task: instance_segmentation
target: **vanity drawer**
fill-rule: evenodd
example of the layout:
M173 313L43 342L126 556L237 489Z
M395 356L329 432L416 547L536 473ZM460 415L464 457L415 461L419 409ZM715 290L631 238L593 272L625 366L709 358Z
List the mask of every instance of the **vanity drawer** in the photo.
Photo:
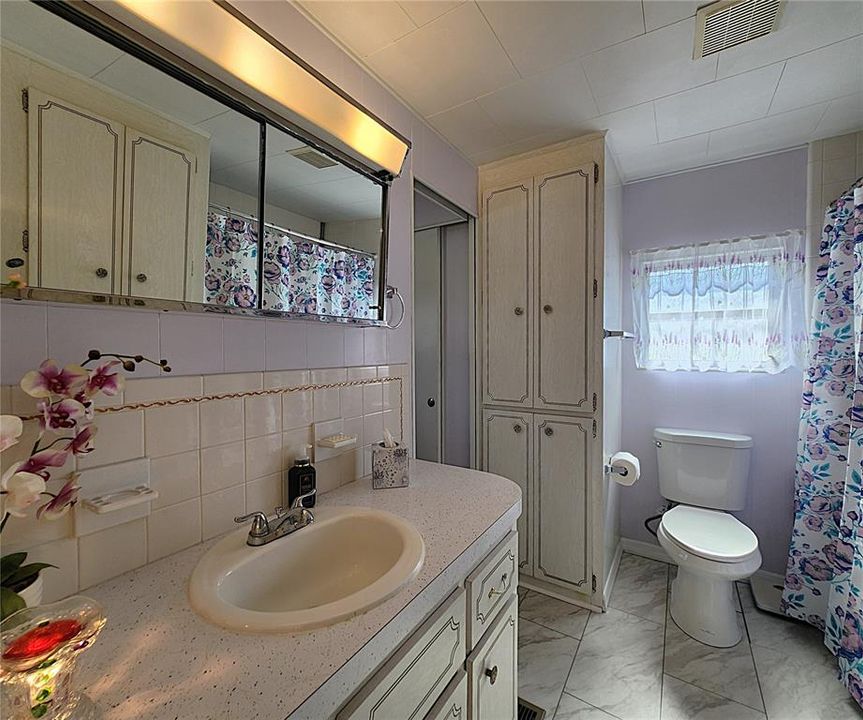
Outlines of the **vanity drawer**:
M469 720L515 720L517 709L517 637L518 633L517 598L512 596L487 633L467 661L469 700Z
M457 671L462 667L465 656L465 590L457 589L431 616L386 662L337 716L338 720L418 720L425 716Z
M467 615L469 648L474 648L494 619L499 610L505 606L509 598L515 591L517 584L518 542L517 532L512 532L497 546L466 580L468 607Z
M467 674L464 670L460 670L423 720L467 720L468 690Z

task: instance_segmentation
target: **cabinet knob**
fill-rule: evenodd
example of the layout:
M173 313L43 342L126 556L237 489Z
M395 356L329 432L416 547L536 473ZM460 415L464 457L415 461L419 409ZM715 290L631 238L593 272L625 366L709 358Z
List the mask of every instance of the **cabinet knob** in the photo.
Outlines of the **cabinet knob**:
M550 427L546 427L544 431L545 435L549 437L551 437L554 433L553 429Z
M553 310L552 306L549 304L545 304L543 307L543 312L546 314L551 314Z
M100 267L98 268L97 268L95 272L96 276L100 278L104 278L108 276L108 272L106 268Z
M136 275L136 279L137 281L142 283L147 281L147 275L144 273L140 273Z
M517 305L514 309L514 315L519 316L523 315L524 311L523 307Z
M427 402L428 407L433 407L437 404L434 398L429 397L426 402Z
M496 665L490 669L486 668L485 673L486 676L489 677L491 686L492 684L493 686L496 682L498 674L498 666Z
M519 423L517 423L513 425L513 430L516 434L521 433L523 428L522 427Z

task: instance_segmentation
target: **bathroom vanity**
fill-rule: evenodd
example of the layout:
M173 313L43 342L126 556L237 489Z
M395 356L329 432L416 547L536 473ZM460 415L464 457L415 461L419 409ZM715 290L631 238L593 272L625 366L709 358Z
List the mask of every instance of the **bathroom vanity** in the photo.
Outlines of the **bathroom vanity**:
M515 716L517 685L517 585L518 539L514 527L521 510L521 493L515 484L501 477L477 471L415 461L409 488L373 491L369 480L357 481L318 498L319 509L353 506L387 511L411 523L423 537L426 557L418 575L388 600L353 618L298 634L239 634L206 622L191 609L187 596L188 580L200 559L215 543L202 544L84 591L104 606L109 623L82 665L80 682L108 718L308 718L468 718L497 720ZM274 542L291 543L290 536Z

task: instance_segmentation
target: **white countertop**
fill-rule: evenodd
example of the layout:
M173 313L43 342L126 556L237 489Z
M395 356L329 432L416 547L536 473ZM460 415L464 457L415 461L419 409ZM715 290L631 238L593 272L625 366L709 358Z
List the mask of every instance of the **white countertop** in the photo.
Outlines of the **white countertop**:
M195 614L187 602L186 587L193 568L212 540L83 591L103 605L109 622L93 647L82 655L77 682L101 708L104 718L184 718L254 718L262 720L281 720L287 717L323 719L332 713L373 669L377 667L511 529L521 511L520 489L502 477L477 471L418 461L412 464L411 487L372 491L370 480L357 481L319 497L319 506L355 505L385 509L412 522L424 538L427 553L421 573L392 599L350 620L304 633L272 635L241 635L209 624Z

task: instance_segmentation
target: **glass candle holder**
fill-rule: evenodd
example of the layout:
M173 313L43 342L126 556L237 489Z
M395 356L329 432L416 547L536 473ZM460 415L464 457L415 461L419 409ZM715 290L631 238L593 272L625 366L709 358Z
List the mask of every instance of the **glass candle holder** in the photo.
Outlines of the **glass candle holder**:
M97 716L95 707L86 696L74 690L73 677L79 654L92 644L106 622L101 608L95 601L83 596L74 596L58 602L20 610L6 618L0 625L0 681L2 685L3 715L10 720L31 720L38 717L47 720L89 720Z

